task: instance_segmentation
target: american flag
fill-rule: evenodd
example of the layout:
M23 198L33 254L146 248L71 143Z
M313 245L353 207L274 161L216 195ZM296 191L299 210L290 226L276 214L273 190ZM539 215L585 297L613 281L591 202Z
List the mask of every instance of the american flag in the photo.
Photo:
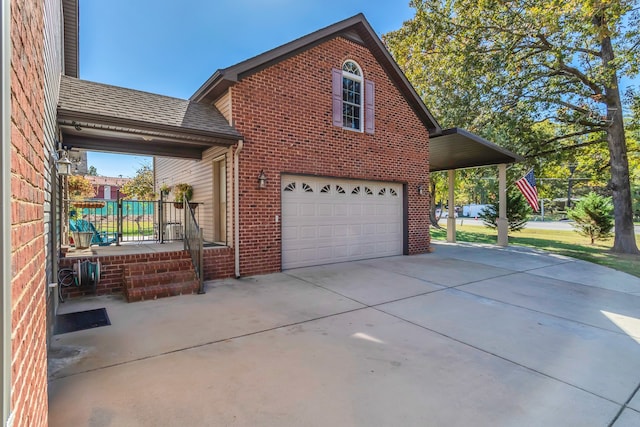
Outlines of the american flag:
M526 199L534 211L537 212L539 211L538 202L538 195L536 187L536 183L533 169L531 169L526 175L515 183Z

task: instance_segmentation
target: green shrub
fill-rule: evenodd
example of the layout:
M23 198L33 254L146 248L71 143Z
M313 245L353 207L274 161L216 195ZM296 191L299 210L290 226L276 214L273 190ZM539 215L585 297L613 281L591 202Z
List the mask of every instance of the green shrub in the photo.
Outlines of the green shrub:
M517 190L509 192L507 196L507 215L509 227L509 231L513 232L518 231L524 228L527 222L530 208L523 195ZM499 210L499 202L495 201L484 209L479 216L487 227L496 229Z
M574 226L577 232L590 238L592 245L597 240L603 240L611 237L614 224L612 215L613 211L613 205L610 197L604 197L592 192L591 192L568 211L568 217L575 222Z

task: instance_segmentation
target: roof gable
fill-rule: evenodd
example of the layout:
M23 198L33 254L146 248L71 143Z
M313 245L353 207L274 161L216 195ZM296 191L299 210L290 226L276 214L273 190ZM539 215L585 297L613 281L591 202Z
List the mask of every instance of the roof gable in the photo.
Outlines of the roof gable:
M441 130L440 126L424 104L422 100L374 31L362 13L329 26L259 55L227 68L216 71L194 94L190 99L198 102L205 101L211 103L226 91L232 85L245 78L266 68L334 38L341 37L362 45L368 48L382 67L408 103L425 125L431 134L438 134Z

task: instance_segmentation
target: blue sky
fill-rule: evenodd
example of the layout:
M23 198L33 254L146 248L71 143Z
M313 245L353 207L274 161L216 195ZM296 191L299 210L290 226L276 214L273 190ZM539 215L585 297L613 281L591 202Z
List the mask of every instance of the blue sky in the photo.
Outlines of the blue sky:
M187 99L218 69L227 67L361 12L365 15L378 35L400 28L415 13L406 0L134 0L80 0L80 78L140 90ZM88 162L97 168L99 174L110 176L133 176L143 163L151 164L150 158L89 152ZM639 86L639 79L634 79L635 86Z
M400 28L403 22L414 16L408 0L186 0L179 1L171 0L80 0L80 78L140 90L187 99L218 69L227 67L361 12L365 15L378 35ZM124 156L89 152L88 163L95 166L100 175L115 176L133 176L138 168L150 159L139 156Z

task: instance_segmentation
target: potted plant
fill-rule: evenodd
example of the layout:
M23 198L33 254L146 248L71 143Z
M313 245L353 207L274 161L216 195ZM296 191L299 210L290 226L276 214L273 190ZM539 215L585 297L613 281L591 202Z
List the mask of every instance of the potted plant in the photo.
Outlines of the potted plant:
M171 186L163 182L161 186L160 184L160 194L164 200L167 196L168 196L171 191Z
M188 201L192 198L193 193L193 189L191 185L184 183L179 183L174 186L174 206L179 209L182 208L185 200Z
M160 187L160 192L161 192L163 196L167 196L170 192L171 190L171 186L170 186L165 183L163 183Z

